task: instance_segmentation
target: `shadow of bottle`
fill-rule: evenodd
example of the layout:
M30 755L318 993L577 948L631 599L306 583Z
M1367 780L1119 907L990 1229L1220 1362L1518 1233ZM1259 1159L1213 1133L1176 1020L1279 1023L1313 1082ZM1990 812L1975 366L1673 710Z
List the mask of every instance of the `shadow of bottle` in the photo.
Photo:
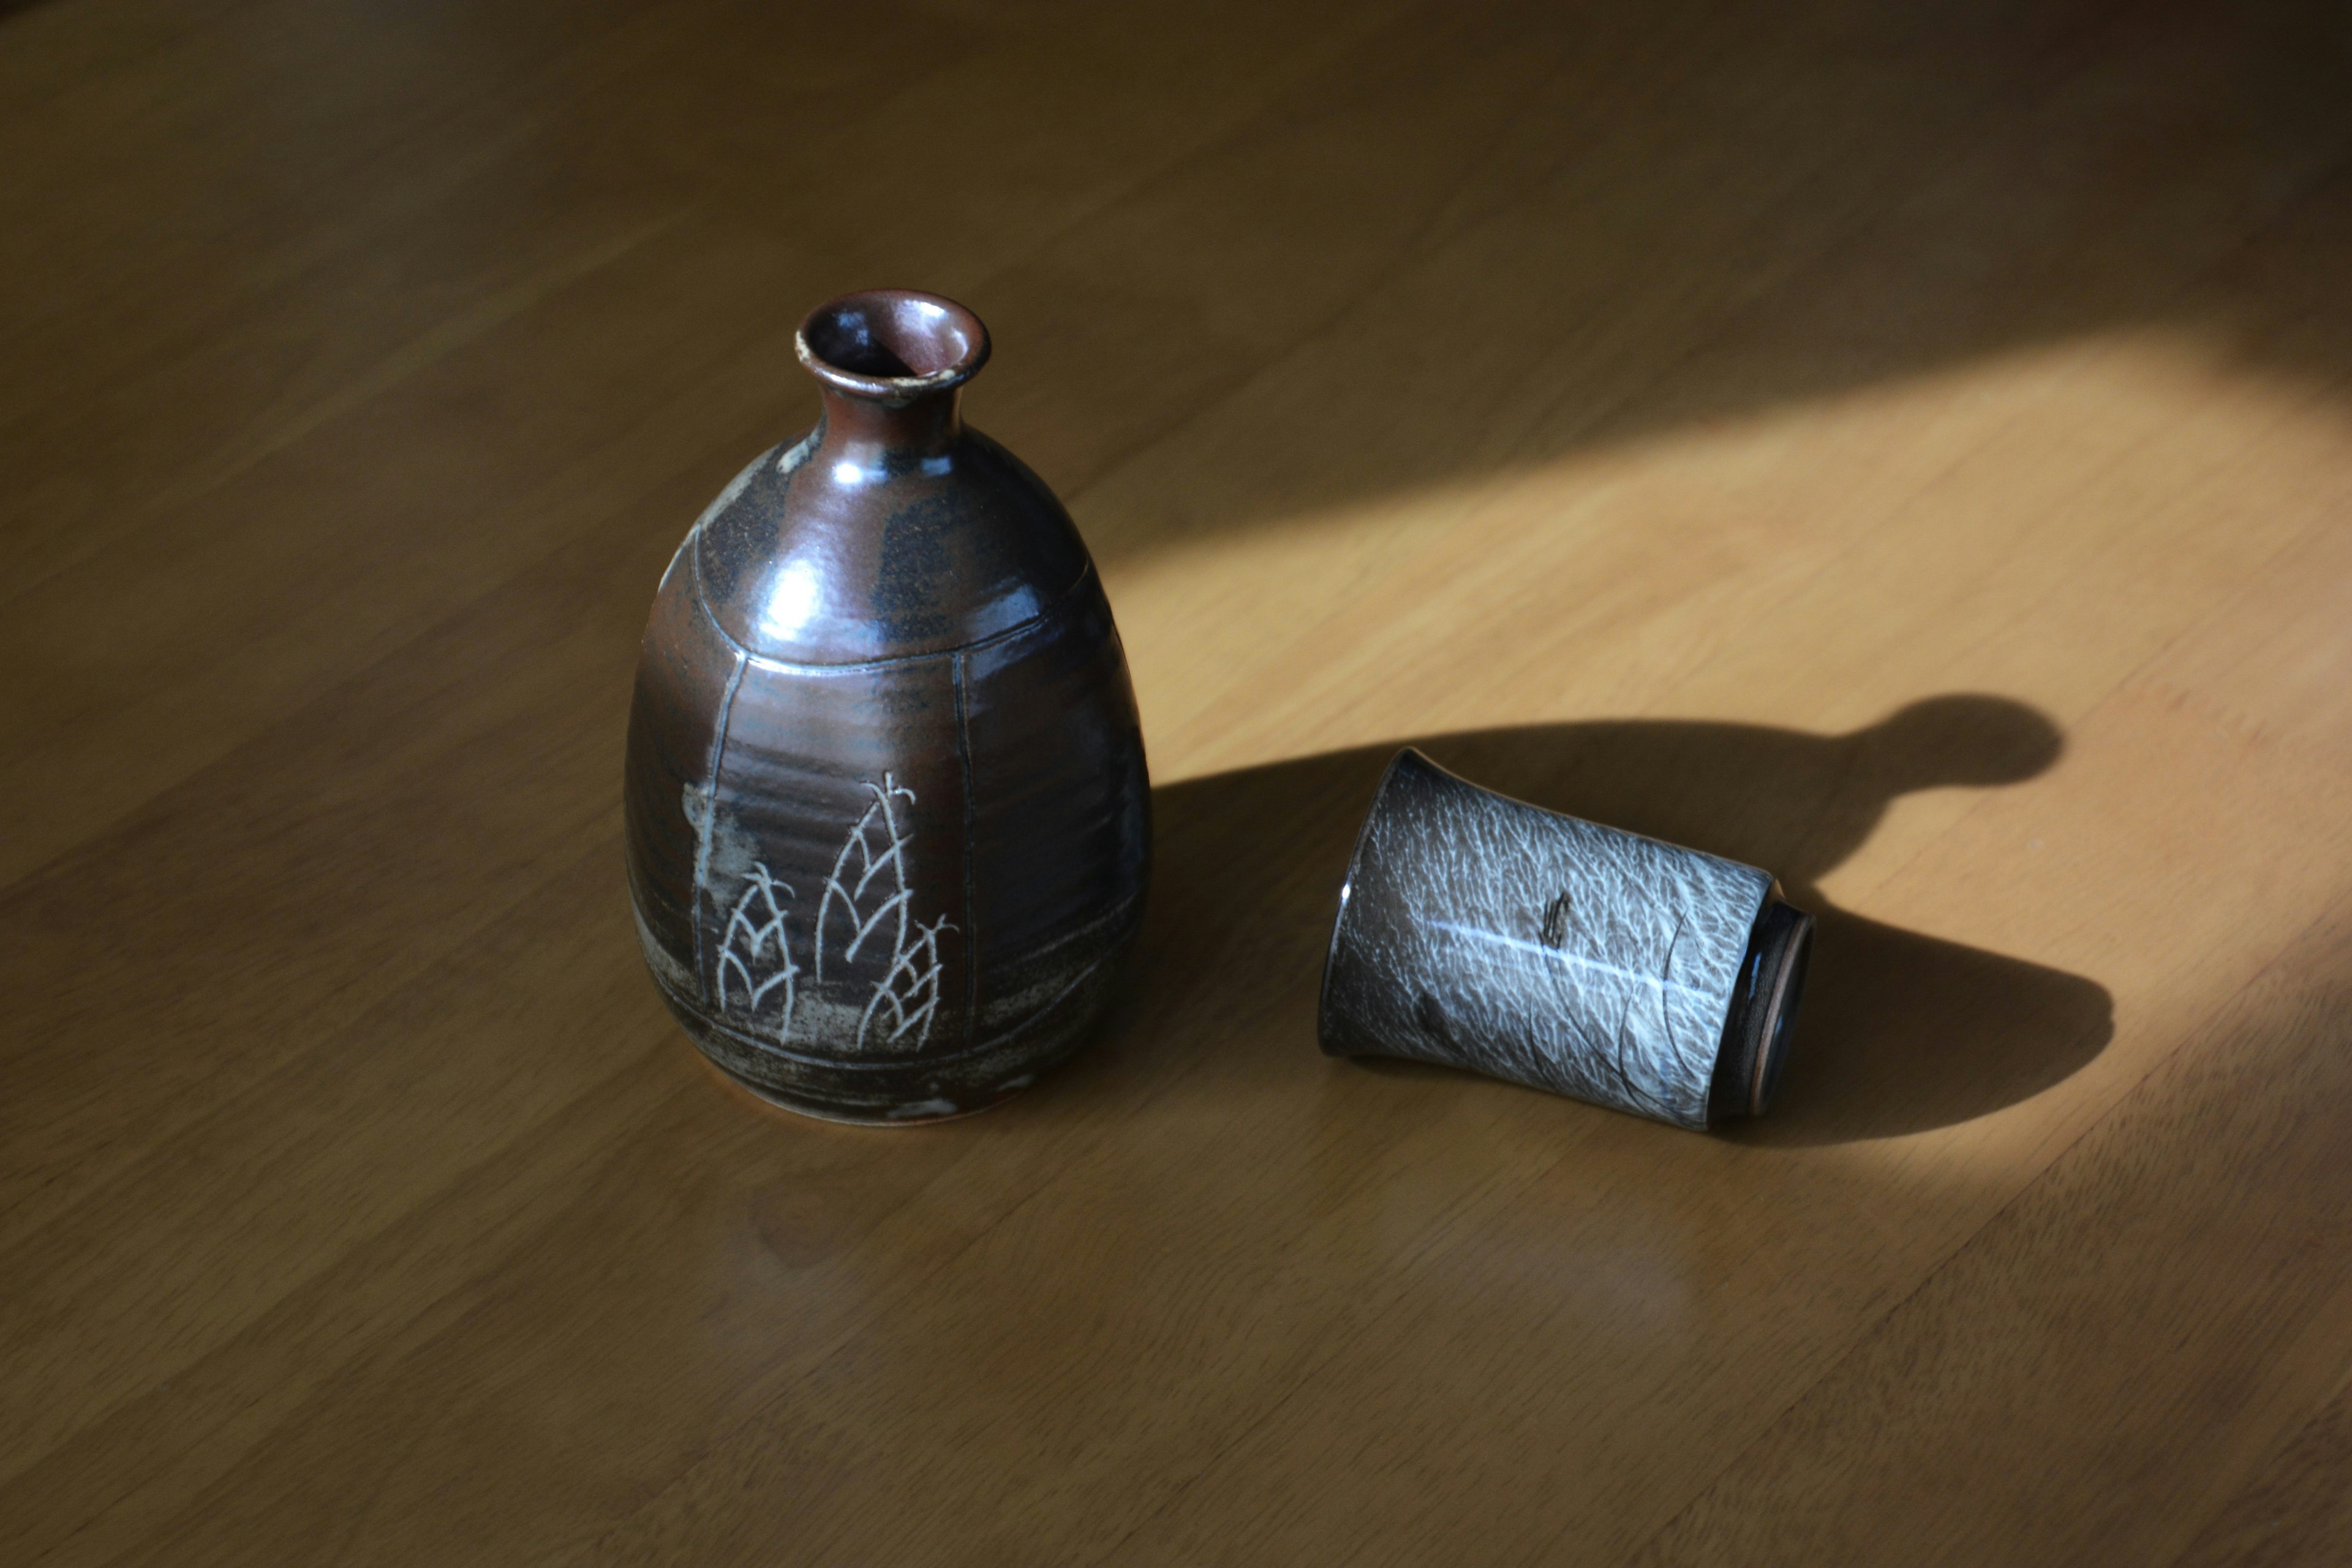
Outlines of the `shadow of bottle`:
M2062 750L2059 731L2036 710L2003 698L1956 694L1913 703L1875 724L1843 736L1711 722L1625 721L1525 727L1403 741L1187 781L1155 791L1157 871L1142 945L1146 989L1170 959L1197 984L1230 991L1213 1010L1227 1016L1312 979L1319 968L1349 849L1381 771L1398 744L1413 743L1461 775L1522 800L1755 864L1780 875L1790 899L1820 920L1811 977L1777 1107L1734 1135L1760 1142L1822 1143L1888 1136L1963 1122L2027 1098L2078 1070L2112 1036L2110 996L2083 977L1890 926L1832 906L1815 884L1864 844L1895 796L1922 788L2017 783L2047 769ZM1451 1071L1399 1062L1372 1068L1407 1079ZM1310 1029L1295 1048L1315 1049Z

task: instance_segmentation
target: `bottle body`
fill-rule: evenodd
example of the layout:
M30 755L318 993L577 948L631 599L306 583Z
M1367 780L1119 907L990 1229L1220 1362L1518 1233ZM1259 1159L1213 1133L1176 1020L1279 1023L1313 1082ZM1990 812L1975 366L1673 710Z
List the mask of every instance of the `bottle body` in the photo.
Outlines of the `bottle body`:
M891 1123L962 1115L1017 1091L1076 1048L1108 1002L1115 969L1139 927L1148 871L1149 782L1131 688L1108 604L1075 530L1044 485L985 437L913 407L914 438L864 439L829 397L826 422L807 439L758 458L695 527L666 574L648 627L632 710L625 800L629 878L643 947L666 1002L712 1062L749 1088L789 1108L832 1119Z

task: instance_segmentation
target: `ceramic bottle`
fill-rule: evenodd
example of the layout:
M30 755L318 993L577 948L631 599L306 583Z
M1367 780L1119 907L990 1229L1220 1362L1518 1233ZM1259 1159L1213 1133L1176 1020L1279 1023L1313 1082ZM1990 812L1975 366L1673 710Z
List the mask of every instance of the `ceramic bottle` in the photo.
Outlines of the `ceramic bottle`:
M694 524L662 580L644 641L626 744L625 822L628 878L645 956L666 1003L716 1066L759 1094L797 1111L855 1122L912 1123L979 1110L1018 1090L1078 1047L1109 1000L1118 961L1137 932L1148 875L1150 784L1124 655L1098 576L1070 517L1034 473L960 418L961 388L988 359L989 336L971 311L935 295L886 289L835 299L806 318L796 347L823 393L819 425L753 460Z

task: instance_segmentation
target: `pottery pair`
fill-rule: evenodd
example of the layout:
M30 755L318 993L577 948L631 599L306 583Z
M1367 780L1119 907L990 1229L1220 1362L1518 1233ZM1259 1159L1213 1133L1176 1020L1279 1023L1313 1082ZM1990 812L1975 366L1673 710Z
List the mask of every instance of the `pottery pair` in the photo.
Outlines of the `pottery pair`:
M1150 854L1150 785L1131 684L1107 599L1083 542L1052 491L1013 456L961 421L961 390L989 357L986 330L968 310L933 295L886 289L831 300L802 324L796 348L824 396L816 428L753 459L696 521L664 575L646 635L628 733L625 819L630 886L645 957L667 1005L715 1065L776 1104L834 1120L901 1124L966 1114L1013 1095L1075 1050L1103 1011L1142 915ZM1325 982L1325 1048L1443 1059L1687 1124L1761 1110L1777 1071L1810 922L1789 911L1764 874L1501 800L1408 753L1391 770L1351 869Z

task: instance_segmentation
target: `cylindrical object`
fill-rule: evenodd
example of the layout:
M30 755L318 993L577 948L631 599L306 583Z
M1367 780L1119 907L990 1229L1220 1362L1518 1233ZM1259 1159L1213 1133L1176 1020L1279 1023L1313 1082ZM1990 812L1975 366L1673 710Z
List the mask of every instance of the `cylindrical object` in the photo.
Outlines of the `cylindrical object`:
M1070 1053L1108 1003L1112 968L1137 931L1147 875L1149 783L1130 683L1108 603L1080 536L1047 487L1005 450L961 422L960 390L990 353L985 329L962 307L934 296L888 289L835 299L806 319L797 350L823 390L823 420L804 437L761 455L693 526L663 579L646 637L630 723L625 793L627 868L644 952L665 1000L713 1063L783 1106L830 1119L893 1123L939 1119L990 1106Z
M1358 838L1327 959L1318 1018L1321 1047L1330 1055L1393 1057L1459 1067L1686 1127L1764 1112L1777 1085L1810 952L1813 919L1785 901L1769 872L1517 802L1456 777L1409 747L1391 762Z

